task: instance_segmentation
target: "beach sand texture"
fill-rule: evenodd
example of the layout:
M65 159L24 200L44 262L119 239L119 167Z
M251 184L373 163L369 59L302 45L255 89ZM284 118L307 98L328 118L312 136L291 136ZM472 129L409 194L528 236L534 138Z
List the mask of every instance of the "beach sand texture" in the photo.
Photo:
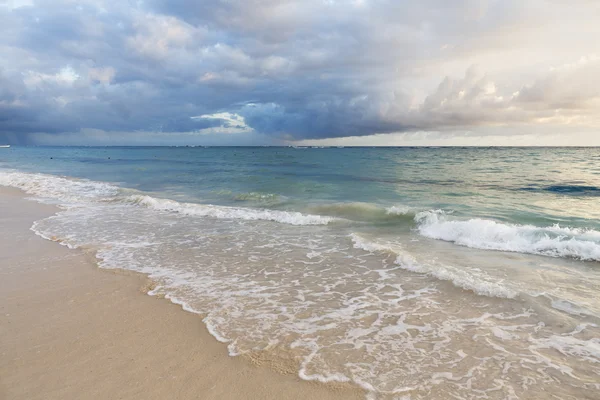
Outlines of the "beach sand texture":
M362 399L365 393L348 386L318 384L300 380L293 366L243 357L228 357L225 346L210 336L198 315L186 312L166 300L145 295L150 283L144 276L124 271L106 271L97 269L92 251L72 250L36 236L29 229L34 221L51 215L56 211L55 207L24 200L24 195L19 190L1 188L0 197L0 400L71 399Z

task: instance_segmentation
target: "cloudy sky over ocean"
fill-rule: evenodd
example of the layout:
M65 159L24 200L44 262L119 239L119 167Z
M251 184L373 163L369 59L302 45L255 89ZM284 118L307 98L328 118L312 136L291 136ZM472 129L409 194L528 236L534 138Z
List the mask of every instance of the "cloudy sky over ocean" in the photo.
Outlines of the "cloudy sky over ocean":
M593 0L433 0L411 1L365 0L139 0L0 0L0 142L15 144L216 144L430 145L600 145L600 2Z

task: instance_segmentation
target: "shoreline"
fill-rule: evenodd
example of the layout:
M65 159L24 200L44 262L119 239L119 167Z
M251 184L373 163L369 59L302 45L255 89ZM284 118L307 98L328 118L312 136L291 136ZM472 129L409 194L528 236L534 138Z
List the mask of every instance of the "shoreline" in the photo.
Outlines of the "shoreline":
M208 331L200 315L186 311L171 301L147 294L152 287L152 281L144 275L126 270L110 270L98 268L93 252L80 249L69 249L35 235L30 229L34 221L56 214L57 207L26 200L23 192L17 189L0 187L0 305L0 352L3 361L0 365L0 399L63 399L67 398L176 399L365 399L364 391L349 384L327 384L302 380L298 375L299 366L266 351L239 357L229 357L225 344L217 341Z

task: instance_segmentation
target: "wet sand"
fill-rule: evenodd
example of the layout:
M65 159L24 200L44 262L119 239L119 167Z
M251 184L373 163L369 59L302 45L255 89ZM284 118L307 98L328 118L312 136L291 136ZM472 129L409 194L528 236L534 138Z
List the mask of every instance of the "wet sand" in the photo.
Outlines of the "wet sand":
M72 250L38 237L29 229L34 221L51 215L57 211L55 207L24 200L24 195L16 189L0 188L0 400L29 399L300 399L363 399L365 393L345 385L327 385L300 380L292 363L268 362L262 358L229 357L225 345L216 341L207 331L199 315L189 313L166 300L146 295L151 283L146 277L125 271L98 270L92 251Z

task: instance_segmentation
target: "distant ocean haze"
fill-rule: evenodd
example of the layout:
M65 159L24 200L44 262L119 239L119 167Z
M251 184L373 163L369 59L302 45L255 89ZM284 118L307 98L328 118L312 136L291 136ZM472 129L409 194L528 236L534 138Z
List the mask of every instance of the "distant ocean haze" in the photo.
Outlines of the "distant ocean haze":
M560 398L592 398L600 389L600 169L600 148L198 148L140 147L131 148L13 147L0 153L0 185L22 188L36 200L61 205L58 215L34 223L34 232L72 247L93 246L102 268L123 268L148 274L158 284L151 294L162 294L189 310L206 316L205 323L216 338L227 343L231 356L257 350L295 357L301 378L325 381L350 381L368 390L376 399L410 395L412 399L445 398L544 398L549 392Z

